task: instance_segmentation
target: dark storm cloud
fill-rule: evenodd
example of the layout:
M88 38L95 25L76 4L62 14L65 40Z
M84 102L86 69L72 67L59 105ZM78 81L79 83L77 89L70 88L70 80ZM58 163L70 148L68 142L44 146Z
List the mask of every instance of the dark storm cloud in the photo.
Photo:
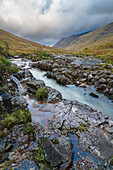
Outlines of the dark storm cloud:
M0 0L0 27L11 32L24 37L29 38L38 42L45 44L52 44L59 40L62 37L86 31L92 30L113 21L113 0L72 0L74 1L66 0Z

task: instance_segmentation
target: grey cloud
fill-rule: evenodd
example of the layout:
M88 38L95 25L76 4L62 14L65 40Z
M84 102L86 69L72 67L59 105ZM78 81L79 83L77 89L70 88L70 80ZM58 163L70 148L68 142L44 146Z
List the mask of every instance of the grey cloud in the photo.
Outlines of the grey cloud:
M113 21L113 4L112 0L75 0L71 1L67 0L0 0L0 27L11 32L23 37L36 41L43 44L53 44L57 41L62 37L86 31L92 30Z

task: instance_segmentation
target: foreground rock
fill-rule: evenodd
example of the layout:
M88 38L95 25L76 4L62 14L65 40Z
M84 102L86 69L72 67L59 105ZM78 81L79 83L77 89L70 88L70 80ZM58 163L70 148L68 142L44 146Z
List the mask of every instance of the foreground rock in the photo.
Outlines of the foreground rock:
M43 149L44 149L44 154L46 155L45 158L46 161L49 162L52 167L57 167L61 165L63 161L63 156L55 147L51 142L49 139L45 138L41 140Z
M43 125L39 124L35 124L31 122L31 116L27 109L27 103L25 99L19 94L15 84L14 91L8 99L13 106L11 111L8 110L8 115L4 114L3 110L5 106L6 109L9 104L5 105L2 103L4 102L3 95L1 95L0 100L0 107L2 112L2 116L0 120L0 129L1 127L0 135L1 139L0 144L0 163L1 161L0 168L15 169L56 169L64 170L73 168L73 157L75 153L72 151L73 147L72 143L70 141L70 133L78 136L78 146L83 150L88 151L95 156L108 163L108 165L112 163L113 143L113 121L109 120L108 117L103 115L102 113L76 101L62 100L62 96L60 92L54 89L45 86L44 82L40 80L34 80L31 78L32 81L27 82L27 86L29 95L34 94L38 88L45 87L47 88L48 92L48 99L43 104L37 106L34 110L37 111L37 116L42 116L43 114L38 115L40 113L52 113L53 117L48 121L47 125L41 122ZM70 58L65 56L62 60L60 57L56 59L57 63L52 62L54 61L41 61L40 67L53 73L53 78L57 78L65 84L73 80L72 72L70 68L71 64L75 67L74 58L70 56ZM80 153L76 153L80 158L75 164L77 170L81 169L93 168L95 169L100 167L96 163L92 161L88 161L90 158L84 158ZM80 82L84 83L87 78L86 72L83 78L80 79L78 85ZM100 83L102 87L106 76L103 76ZM90 70L92 69L91 65L83 68L86 70ZM88 79L91 80L94 74L95 73L88 75ZM2 87L4 93L7 97L8 92ZM78 61L77 65L80 69L80 61ZM69 68L65 70L65 64ZM23 76L19 79L21 80L24 78ZM111 74L108 78L112 78ZM26 82L24 82L25 88L26 86ZM80 72L76 73L79 75L80 76ZM104 168L102 165L100 169Z
M2 113L5 112L9 112L9 114L12 110L13 106L11 101L11 97L5 90L1 89L0 88L0 92L1 104L0 109Z
M44 81L40 80L35 80L27 83L28 87L28 91L33 93L34 95L36 93L37 89L45 87L45 85Z
M56 104L46 104L42 107L40 109L41 111L45 110L54 113L54 118L51 122L53 128L58 130L58 134L64 134L66 135L72 132L72 133L76 133L79 137L79 145L81 149L89 151L94 155L102 159L102 160L106 160L112 156L113 150L113 142L112 144L113 138L111 132L106 131L106 127L113 127L113 121L109 121L108 117L102 115L102 113L95 110L86 105L81 104L75 101L69 103L69 101L68 100L67 104L65 100L63 104L63 102L60 102ZM106 142L106 147L104 147L104 146Z

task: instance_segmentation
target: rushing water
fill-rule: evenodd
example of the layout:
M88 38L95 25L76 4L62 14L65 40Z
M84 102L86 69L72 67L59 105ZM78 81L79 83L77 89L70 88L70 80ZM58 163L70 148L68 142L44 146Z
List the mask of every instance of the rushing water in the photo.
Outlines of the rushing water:
M21 94L25 92L25 90L18 79L12 75L11 76L16 84L17 84L20 95Z
M58 84L55 80L51 79L49 79L45 76L46 72L36 69L30 69L30 71L35 78L38 79L43 80L47 86L49 86L61 92L64 99L76 100L84 104L86 104L97 110L101 111L102 113L106 115L111 119L113 120L113 103L103 94L98 93L93 86L89 86L86 88L76 87L78 86L73 85L63 86ZM100 98L95 98L89 95L92 92L98 95L99 97Z

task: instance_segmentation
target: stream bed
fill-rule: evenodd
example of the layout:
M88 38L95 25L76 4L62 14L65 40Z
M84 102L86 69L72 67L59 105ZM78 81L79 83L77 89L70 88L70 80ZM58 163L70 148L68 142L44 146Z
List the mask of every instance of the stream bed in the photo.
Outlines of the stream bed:
M30 71L34 77L38 80L39 79L44 81L47 87L48 86L49 86L59 91L62 95L63 99L75 100L81 103L86 104L95 109L100 111L104 114L108 116L112 121L113 119L113 103L103 94L98 93L94 87L93 86L89 86L86 88L78 87L74 85L70 85L64 86L58 84L55 80L47 78L46 76L46 72L42 71L38 69L30 69ZM89 95L91 92L96 94L100 97L99 98L95 98Z
M89 86L86 88L76 87L78 86L73 85L69 85L65 86L59 85L56 81L52 79L48 79L46 76L46 72L38 69L29 68L29 62L31 61L25 62L26 61L21 61L21 59L15 60L13 60L13 64L14 63L21 67L21 65L25 65L24 68L29 70L32 74L34 78L38 80L42 80L45 82L46 86L50 86L50 87L55 89L59 91L62 95L63 99L75 100L84 104L86 104L95 109L100 111L104 114L108 116L109 118L113 120L113 103L103 94L98 93L93 86ZM23 95L23 97L27 100L28 104L28 108L31 113L31 115L33 123L38 123L47 130L48 124L47 126L48 120L53 118L53 113L47 112L42 112L38 110L39 107L43 105L44 104L41 104L35 99L30 98L29 95ZM75 135L70 134L68 137L72 143L73 144L73 148L74 154L73 165L79 158L80 157L76 154L78 153L85 158L90 159L94 162L98 165L101 161L88 152L81 150L77 147L78 141L78 137ZM21 84L18 79L13 76L12 77L13 79L16 83L19 89L20 93L23 93L24 91L24 90ZM92 92L98 95L99 97L100 98L95 98L89 95ZM58 137L57 136L53 134L54 137Z

